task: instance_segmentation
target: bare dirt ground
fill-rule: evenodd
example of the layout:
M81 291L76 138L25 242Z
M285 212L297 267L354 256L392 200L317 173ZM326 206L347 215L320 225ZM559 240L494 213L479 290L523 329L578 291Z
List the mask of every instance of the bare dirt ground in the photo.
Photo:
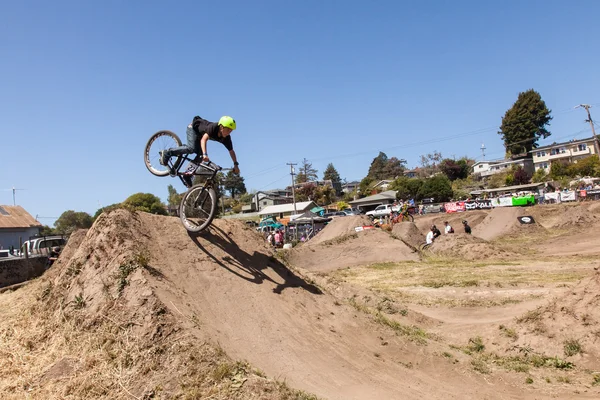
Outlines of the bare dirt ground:
M76 233L55 265L42 277L17 290L0 294L0 371L0 398L81 398L342 399L526 399L574 398L591 399L600 398L599 298L600 289L598 235L600 208L594 202L468 212L454 215L426 215L394 226L391 234L381 230L353 231L367 222L358 217L337 218L313 240L290 251L272 252L257 233L238 221L216 220L208 233L190 237L176 218L117 210L99 218L89 231ZM441 228L447 219L458 233L439 238L425 253L413 250L433 222ZM537 224L521 226L515 218L519 215L532 215ZM474 235L462 234L460 220L468 219Z

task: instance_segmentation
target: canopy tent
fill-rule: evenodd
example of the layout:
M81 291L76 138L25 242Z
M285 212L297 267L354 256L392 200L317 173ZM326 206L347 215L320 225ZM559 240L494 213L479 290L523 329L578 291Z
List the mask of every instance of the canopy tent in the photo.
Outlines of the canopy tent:
M292 220L288 222L288 226L289 225L311 224L316 223L322 223L331 221L331 218L322 217L311 211L307 211Z
M326 210L322 207L318 206L313 208L309 211L316 214L318 214L323 212Z

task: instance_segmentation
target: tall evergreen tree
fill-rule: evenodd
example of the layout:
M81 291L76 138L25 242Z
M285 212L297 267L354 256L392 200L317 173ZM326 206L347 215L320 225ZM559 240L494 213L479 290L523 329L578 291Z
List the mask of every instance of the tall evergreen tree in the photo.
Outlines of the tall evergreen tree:
M377 180L386 179L385 173L385 169L388 162L388 158L386 154L382 152L379 152L378 156L374 158L369 168L367 176L373 180Z
M304 158L301 165L300 165L298 174L296 176L296 183L304 183L318 180L317 172L318 172L306 158Z
M385 166L384 165L383 173L385 177L382 179L394 179L403 176L405 168L406 160L402 159L398 159L397 157L392 157L388 159L388 160Z
M246 189L244 181L244 178L230 170L226 175L222 182L223 186L225 190L230 192L232 198L235 198L236 193L239 194L246 193Z
M507 110L504 116L498 133L502 136L507 154L513 155L520 154L525 154L537 147L537 143L540 138L546 138L552 134L546 128L552 119L550 115L551 111L547 108L539 93L532 89L519 93L517 100L511 108Z
M323 180L331 180L333 184L337 183L340 183L341 181L340 175L333 165L332 163L329 163L326 168L323 175Z

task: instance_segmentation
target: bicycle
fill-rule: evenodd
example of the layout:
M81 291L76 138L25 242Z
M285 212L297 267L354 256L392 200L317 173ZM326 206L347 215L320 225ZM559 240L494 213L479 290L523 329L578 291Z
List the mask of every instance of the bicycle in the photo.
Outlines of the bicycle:
M173 156L166 166L161 165L159 161L159 152L166 149L181 146L182 142L176 134L170 131L164 130L158 132L151 136L146 145L144 152L144 159L146 167L153 175L162 177L169 175L173 177L178 176L188 189L182 198L179 208L179 217L186 230L195 233L201 232L210 225L216 214L218 199L217 191L218 183L216 177L218 172L230 170L232 168L223 168L212 162L202 163L192 174L207 177L203 184L190 185L184 178L190 176L180 171L185 161L193 162L194 160L187 155Z
M410 208L410 207L403 212L396 212L394 213L394 217L392 219L392 224L401 223L399 222L407 221L414 222L414 218L413 214L409 212Z

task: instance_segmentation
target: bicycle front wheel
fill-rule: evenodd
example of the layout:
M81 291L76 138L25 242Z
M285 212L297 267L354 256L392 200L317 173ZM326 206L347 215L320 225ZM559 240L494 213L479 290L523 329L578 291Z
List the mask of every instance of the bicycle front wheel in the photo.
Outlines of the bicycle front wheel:
M157 176L167 176L170 172L169 167L161 165L159 152L171 148L178 147L182 145L180 138L174 133L170 131L164 130L158 132L151 136L146 145L144 152L144 159L147 169L153 174ZM182 156L175 156L171 158L173 161L172 166L175 171L182 161Z
M193 186L188 190L181 200L180 209L180 219L187 231L197 233L207 228L212 221L216 213L217 205L217 196L214 188L205 188L203 184Z

